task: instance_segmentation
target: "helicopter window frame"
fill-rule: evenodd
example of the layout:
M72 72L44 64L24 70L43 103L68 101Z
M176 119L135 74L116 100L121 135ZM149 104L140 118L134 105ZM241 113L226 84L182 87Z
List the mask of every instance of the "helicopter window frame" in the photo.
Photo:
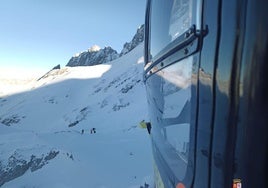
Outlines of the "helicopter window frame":
M185 29L185 32L182 33L169 43L161 48L158 53L153 56L151 53L152 49L152 15L153 9L152 7L155 0L149 0L146 8L145 23L145 66L144 68L145 72L144 77L144 81L152 74L171 64L183 59L195 53L200 50L200 45L202 37L207 34L207 30L202 30L202 15L203 0L187 0L191 2L192 6L191 10L194 15L188 29ZM180 1L186 1L182 0Z
M189 0L192 4L192 8L191 12L192 16L191 26L173 40L163 47L158 53L153 56L151 55L152 41L151 35L152 29L152 22L151 18L152 10L153 9L152 4L155 0L149 0L148 3L146 15L145 34L145 66L144 81L149 84L152 83L150 80L147 82L147 79L152 76L157 74L167 67L168 67L179 62L183 62L187 57L192 57L196 58L195 54L202 49L200 49L200 45L202 37L206 34L205 31L201 30L201 24L202 10L203 0L196 0L198 1ZM191 182L192 180L193 173L191 169L194 165L194 155L194 148L190 148L191 152L189 158L189 168L186 173L184 178L179 180L185 182ZM195 131L192 130L195 125L195 121L190 120L190 141L190 147L194 147L194 143L195 137L194 138ZM199 60L193 60L192 64ZM156 143L154 143L153 146L158 147ZM154 148L157 150L161 149L161 145L160 148ZM153 104L153 101L149 101L149 103ZM162 160L162 161L164 156L161 156ZM176 177L172 177L174 178L178 180ZM152 137L153 140L153 134Z

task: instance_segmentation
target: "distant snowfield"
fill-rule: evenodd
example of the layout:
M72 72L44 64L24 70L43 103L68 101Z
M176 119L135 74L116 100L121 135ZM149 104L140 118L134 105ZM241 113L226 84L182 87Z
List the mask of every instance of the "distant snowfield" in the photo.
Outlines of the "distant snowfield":
M28 90L36 79L45 73L45 71L43 70L29 70L22 68L14 68L0 67L0 97L13 94L27 90Z
M48 187L55 188L83 187L92 188L140 188L146 183L153 187L152 173L152 160L150 142L150 138L146 130L139 128L139 121L148 119L145 89L142 81L143 61L142 57L143 49L141 44L129 53L116 60L106 64L87 67L66 67L59 70L54 70L40 79L34 79L22 84L18 83L14 84L21 86L11 89L7 86L15 83L0 82L0 187L9 188L18 187L33 188L44 188ZM91 128L96 128L96 134L90 134Z

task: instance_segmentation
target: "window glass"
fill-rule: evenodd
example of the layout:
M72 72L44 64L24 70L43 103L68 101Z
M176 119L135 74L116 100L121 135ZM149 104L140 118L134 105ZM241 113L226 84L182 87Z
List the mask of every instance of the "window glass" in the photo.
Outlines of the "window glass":
M172 41L182 34L183 33L188 29L190 28L191 24L192 6L191 0L174 0L173 2L170 19L169 29L169 33L172 39Z
M151 111L152 133L153 140L165 161L168 165L172 172L179 180L183 180L186 174L188 162L189 154L190 130L191 99L191 81L193 58L192 56L175 63L159 71L148 79L149 88L152 88L149 92L149 98L148 96Z
M154 0L152 1L150 26L151 30L151 54L153 58L163 49L169 44L190 28L192 24L192 0L166 0L164 1Z

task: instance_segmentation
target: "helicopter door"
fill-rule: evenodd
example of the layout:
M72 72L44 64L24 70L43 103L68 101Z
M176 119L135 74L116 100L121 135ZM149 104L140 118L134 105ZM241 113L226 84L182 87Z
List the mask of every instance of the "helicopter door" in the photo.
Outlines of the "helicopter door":
M154 160L156 164L156 174L160 174L161 180L166 187L175 187L179 182L188 187L192 184L194 169L194 163L196 118L197 86L197 74L202 37L206 34L201 29L201 8L202 1L184 0L151 0L148 4L146 15L145 54L145 71L144 78L147 90L149 109L151 119L152 131L151 130Z

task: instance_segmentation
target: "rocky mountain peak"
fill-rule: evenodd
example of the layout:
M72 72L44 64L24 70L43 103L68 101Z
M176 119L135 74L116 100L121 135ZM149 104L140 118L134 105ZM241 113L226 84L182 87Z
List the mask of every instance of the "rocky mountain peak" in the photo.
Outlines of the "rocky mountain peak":
M90 52L96 52L100 50L101 49L98 45L94 45L87 50Z
M86 51L79 53L75 54L69 61L66 66L72 67L77 66L89 66L106 63L112 61L125 54L126 54L132 50L144 41L144 25L141 25L137 30L136 34L134 36L130 42L126 42L123 47L123 48L119 55L116 50L115 50L109 46L102 49L97 45L94 45L91 47Z
M119 55L116 50L115 50L110 47L106 47L103 49L96 45L94 45L86 51L77 54L71 58L66 66L72 67L77 66L89 66L101 64L106 63L113 60L118 58L119 56Z
M144 41L144 24L142 25L138 28L136 33L130 42L126 42L123 47L122 52L121 50L120 56L121 56L127 53L133 49L137 46Z

